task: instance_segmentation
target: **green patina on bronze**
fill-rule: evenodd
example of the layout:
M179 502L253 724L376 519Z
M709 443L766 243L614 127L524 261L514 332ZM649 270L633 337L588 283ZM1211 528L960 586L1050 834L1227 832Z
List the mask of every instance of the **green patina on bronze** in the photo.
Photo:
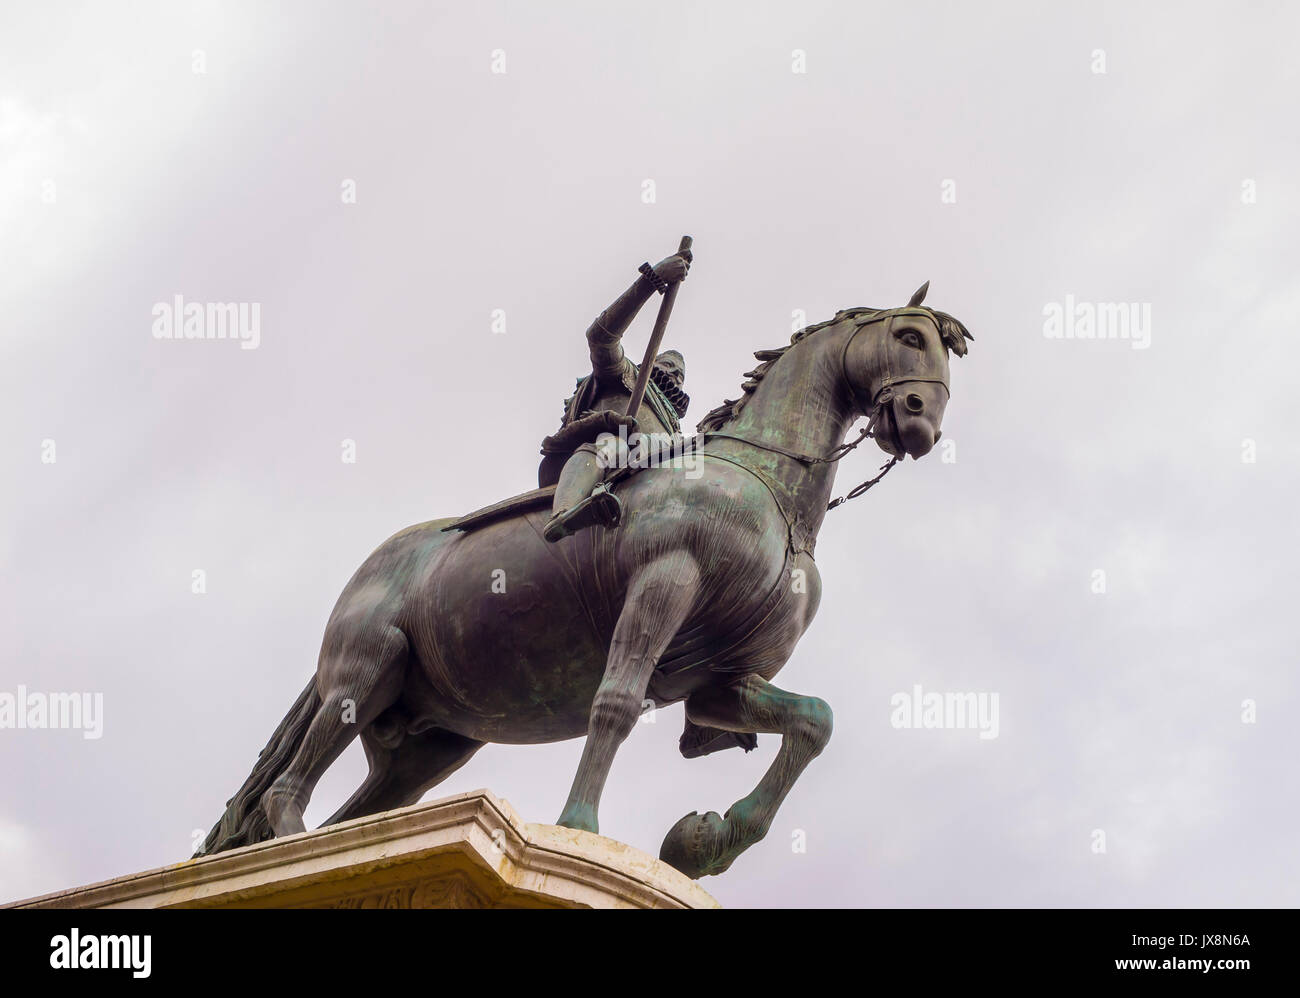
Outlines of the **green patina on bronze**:
M927 454L937 440L949 392L949 352L964 355L969 334L956 319L923 306L924 286L904 308L848 310L796 334L789 346L756 354L763 364L748 374L741 397L713 410L700 425L698 477L681 467L653 467L614 476L622 519L614 529L587 528L549 544L542 533L552 513L543 489L476 521L436 520L406 528L381 545L348 582L327 624L317 672L263 750L253 771L199 851L201 855L304 830L302 812L320 776L359 732L370 766L370 775L327 824L412 803L462 765L485 743L537 743L588 736L559 824L597 832L598 803L615 754L648 701L658 706L684 701L689 723L681 751L690 757L734 745L751 746L755 733L781 734L781 749L756 789L724 813L688 814L666 834L660 857L693 877L722 872L746 848L763 837L793 783L831 737L831 711L825 702L771 685L816 613L822 587L813 555L851 425L867 416L870 435L892 460Z

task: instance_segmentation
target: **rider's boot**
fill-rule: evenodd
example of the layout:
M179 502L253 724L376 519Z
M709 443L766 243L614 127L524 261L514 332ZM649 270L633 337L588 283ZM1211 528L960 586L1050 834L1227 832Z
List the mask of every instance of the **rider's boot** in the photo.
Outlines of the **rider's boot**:
M610 490L608 484L603 482L594 488L591 494L570 508L558 512L550 518L543 530L545 540L553 543L586 527L598 525L608 529L616 527L621 519L621 502Z

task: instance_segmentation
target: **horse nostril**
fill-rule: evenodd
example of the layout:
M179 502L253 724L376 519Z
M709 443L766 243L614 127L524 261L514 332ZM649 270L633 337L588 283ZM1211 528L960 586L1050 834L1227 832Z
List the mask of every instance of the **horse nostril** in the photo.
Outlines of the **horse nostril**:
M906 395L905 406L908 411L913 414L918 414L922 412L924 408L924 400L918 395L914 393Z

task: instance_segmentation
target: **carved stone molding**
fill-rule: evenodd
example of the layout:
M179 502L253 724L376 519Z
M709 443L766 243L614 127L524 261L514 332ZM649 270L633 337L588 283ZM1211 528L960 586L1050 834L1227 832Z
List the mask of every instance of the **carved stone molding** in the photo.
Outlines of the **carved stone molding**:
M358 819L134 875L10 904L2 907L87 908L708 908L719 906L707 892L680 872L639 850L602 836L551 825L524 823L507 803L482 790Z

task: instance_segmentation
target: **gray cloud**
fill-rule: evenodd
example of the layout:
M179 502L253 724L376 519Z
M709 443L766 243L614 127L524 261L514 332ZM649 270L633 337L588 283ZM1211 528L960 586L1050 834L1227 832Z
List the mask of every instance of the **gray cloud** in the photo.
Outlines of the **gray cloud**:
M0 898L14 898L154 867L189 855L314 667L322 626L343 584L369 551L402 525L477 507L533 485L538 446L586 359L582 330L635 273L693 233L697 256L668 337L689 358L693 421L737 387L755 349L785 343L796 308L812 322L850 305L898 305L927 278L931 303L964 319L978 340L958 362L944 429L958 460L910 462L866 498L829 517L817 555L826 590L819 616L779 681L834 705L836 736L790 794L768 838L706 887L727 905L1297 905L1296 846L1294 580L1297 407L1288 368L1298 309L1295 172L1293 12L1196 3L1170 15L1101 4L1050 14L1039 6L667 5L655 20L633 6L247 5L123 8L51 4L6 11L0 42L0 306L6 327L0 439L4 449L0 687L103 692L103 739L56 731L0 731ZM651 852L682 813L725 808L755 784L777 746L686 762L676 753L680 706L639 727L619 755L602 808L602 831ZM582 745L488 748L430 796L487 786L537 822L558 816ZM260 347L154 340L150 309L173 297L263 303ZM1001 736L891 728L889 697L913 686L1000 693ZM1152 346L1045 339L1042 308L1063 299L1151 303ZM364 775L354 745L320 785L307 818L323 821ZM879 463L855 454L839 477L847 489ZM506 310L508 334L490 335L491 310ZM650 327L645 315L628 335L635 354ZM357 464L339 461L342 439L357 441ZM506 51L507 74L488 72L493 49ZM357 204L340 204L343 179L356 180ZM193 569L207 572L207 594L190 593ZM42 440L57 442L57 464L41 464ZM1240 722L1245 699L1258 702L1258 724ZM640 202L643 179L656 180L657 203ZM792 50L806 50L807 73L791 73ZM1094 569L1106 571L1106 594L1089 591Z

